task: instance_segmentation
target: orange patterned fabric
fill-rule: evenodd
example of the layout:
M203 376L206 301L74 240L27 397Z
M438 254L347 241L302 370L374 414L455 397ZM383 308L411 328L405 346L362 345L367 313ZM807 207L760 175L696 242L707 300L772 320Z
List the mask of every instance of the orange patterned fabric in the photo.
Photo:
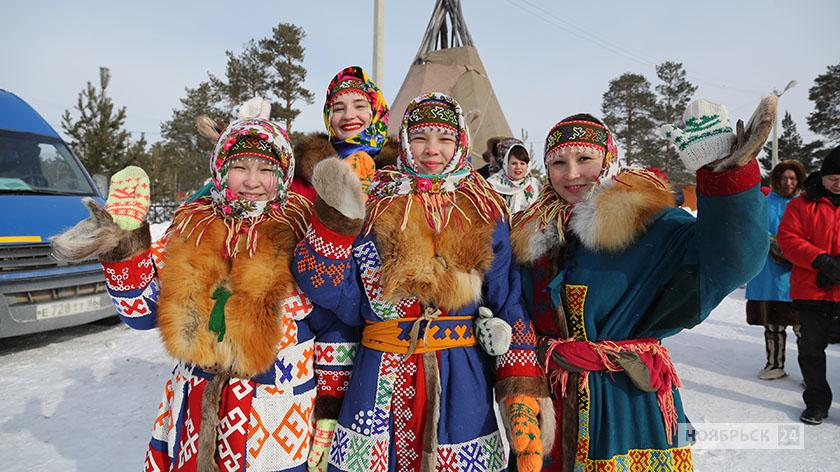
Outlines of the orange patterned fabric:
M417 341L416 346L412 353L417 354L458 347L476 346L477 341L474 335L473 316L448 316L439 320L446 323L446 326L431 320L430 325L425 325L427 334ZM411 340L401 336L412 324L421 319L416 316L370 323L366 326L363 332L362 345L370 349L385 352L409 354L411 345Z

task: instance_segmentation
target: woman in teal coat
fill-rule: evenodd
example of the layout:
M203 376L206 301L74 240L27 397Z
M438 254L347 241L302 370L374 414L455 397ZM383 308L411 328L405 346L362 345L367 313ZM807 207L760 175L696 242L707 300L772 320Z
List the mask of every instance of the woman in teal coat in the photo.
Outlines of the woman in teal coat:
M759 272L768 247L766 232L766 206L759 188L760 174L754 157L765 141L775 114L775 96L763 100L745 135L742 123L737 136L731 129L725 107L702 100L689 104L682 128L669 127L665 135L676 142L684 165L697 173L698 218L676 207L667 181L657 173L639 169L620 169L610 130L591 115L575 115L556 124L547 137L545 158L550 180L538 202L513 220L512 242L515 256L523 268L523 295L539 337L538 356L551 384L559 430L544 470L692 470L691 452L678 425L687 423L677 388L680 383L662 339L702 322L727 294Z

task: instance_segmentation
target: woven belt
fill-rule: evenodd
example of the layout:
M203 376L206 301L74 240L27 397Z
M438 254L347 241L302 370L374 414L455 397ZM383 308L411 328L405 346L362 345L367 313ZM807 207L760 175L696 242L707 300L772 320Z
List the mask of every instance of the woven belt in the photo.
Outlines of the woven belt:
M377 322L369 322L363 330L362 345L370 349L379 351L403 354L407 357L411 355L459 347L475 346L477 342L474 333L474 327L473 316L446 316L440 317L440 311L433 308L427 308L421 317L409 317ZM422 342L419 343L422 329Z

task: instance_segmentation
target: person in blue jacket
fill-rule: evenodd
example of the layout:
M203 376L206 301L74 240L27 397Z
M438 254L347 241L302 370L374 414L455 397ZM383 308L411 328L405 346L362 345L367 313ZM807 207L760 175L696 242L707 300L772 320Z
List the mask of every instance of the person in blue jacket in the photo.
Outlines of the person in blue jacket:
M773 380L785 377L785 355L786 327L790 325L799 340L799 315L793 308L790 296L790 277L791 265L783 255L776 238L780 221L787 205L802 190L805 179L805 169L801 163L791 160L785 160L776 165L771 171L770 180L771 191L766 198L768 209L768 233L770 248L762 271L746 285L746 313L748 325L764 326L766 361L764 368L758 373L758 378L764 380Z
M603 122L588 114L573 115L553 126L546 140L545 161L550 179L535 205L513 218L512 243L515 256L522 266L523 297L537 332L537 356L548 376L558 424L556 438L542 470L631 470L664 471L693 469L691 451L685 431L687 421L679 393L680 382L663 339L701 323L726 295L760 271L768 248L766 203L759 189L760 173L755 157L765 141L775 117L776 97L767 97L745 129L741 121L734 133L724 106L703 100L688 105L680 127L668 126L662 131L677 145L682 163L697 175L698 199L697 218L675 206L669 184L651 170L621 168L611 132Z

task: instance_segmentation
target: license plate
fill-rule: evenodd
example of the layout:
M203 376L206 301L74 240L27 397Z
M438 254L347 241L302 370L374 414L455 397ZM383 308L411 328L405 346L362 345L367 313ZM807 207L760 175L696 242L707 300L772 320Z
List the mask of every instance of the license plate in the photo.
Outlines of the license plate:
M36 319L40 320L67 316L85 312L94 311L102 308L101 297L100 295L80 298L64 301L40 304L36 306Z

